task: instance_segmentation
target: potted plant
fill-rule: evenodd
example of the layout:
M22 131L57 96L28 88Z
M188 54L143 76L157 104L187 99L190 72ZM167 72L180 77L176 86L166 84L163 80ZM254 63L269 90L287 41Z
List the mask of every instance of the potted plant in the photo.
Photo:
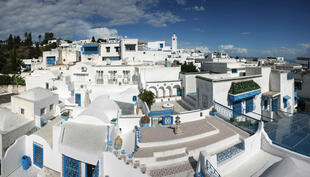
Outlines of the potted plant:
M150 118L147 116L143 116L142 118L141 116L140 122L142 127L148 127L150 122Z
M211 115L214 116L216 116L217 112L217 110L213 107L211 111Z
M118 119L114 118L111 120L111 124L116 124L117 120Z
M65 113L64 111L61 115L61 118L65 120L68 120L69 116L69 112L67 111Z

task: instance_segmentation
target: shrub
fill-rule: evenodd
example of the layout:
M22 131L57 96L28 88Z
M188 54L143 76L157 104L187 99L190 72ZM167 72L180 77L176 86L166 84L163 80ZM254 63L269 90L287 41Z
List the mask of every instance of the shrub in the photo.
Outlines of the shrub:
M69 116L69 112L64 112L60 115L65 116Z
M229 92L231 94L237 94L250 91L258 89L260 89L260 87L257 83L252 80L247 80L249 81L237 82L233 82L231 85Z
M141 117L140 121L142 122L140 123L145 123L145 124L150 122L150 118L147 116L142 116L144 117Z
M217 111L213 106L212 111L213 112L217 112Z
M8 75L0 75L0 85L26 85L25 82L24 78L23 78L19 75L13 75L12 77Z

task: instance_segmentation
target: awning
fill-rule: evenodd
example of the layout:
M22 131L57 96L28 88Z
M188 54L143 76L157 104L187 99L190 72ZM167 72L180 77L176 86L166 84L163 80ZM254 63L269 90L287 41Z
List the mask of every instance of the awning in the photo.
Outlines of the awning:
M228 99L233 102L241 100L248 98L253 97L260 94L261 92L260 88L259 90L252 91L236 95L228 94Z
M283 97L283 98L287 100L291 99L291 97L287 95Z

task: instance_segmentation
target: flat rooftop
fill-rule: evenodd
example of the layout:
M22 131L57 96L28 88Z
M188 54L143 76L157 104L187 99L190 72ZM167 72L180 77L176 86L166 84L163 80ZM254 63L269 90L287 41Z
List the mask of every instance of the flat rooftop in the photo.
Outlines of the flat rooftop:
M142 127L141 129L142 139L142 143L154 142L171 140L188 137L207 132L209 132L217 129L209 123L206 119L202 119L204 120L195 121L184 123L181 124L180 127L183 132L183 134L177 136L174 134L174 130L173 128L165 127Z
M213 130L213 129L208 126L210 125L214 127L220 131L215 134L201 138L196 139L192 141L183 142L170 145L161 146L153 147L141 147L135 155L136 158L152 157L154 152L160 152L177 149L184 148L188 150L192 150L207 146L223 140L238 134L243 139L249 137L249 134L217 117L210 116L205 119L200 120L186 123L183 123L181 129L183 131L184 137L194 136L194 132L196 135ZM163 132L162 134L163 129L156 127L151 127L151 129L154 128L154 130L146 130L147 134L145 135L141 131L142 140L146 141L153 142L160 140L164 141L171 140L171 136L175 136L175 139L182 135L172 135L170 130L164 130L168 133L167 137ZM143 136L149 136L146 140ZM172 129L168 127L165 129ZM148 133L152 132L152 134Z
M237 80L243 79L247 79L260 77L262 76L261 74L245 76L237 76L230 74L224 73L226 74L216 74L200 75L195 77L201 79L214 82L219 81Z

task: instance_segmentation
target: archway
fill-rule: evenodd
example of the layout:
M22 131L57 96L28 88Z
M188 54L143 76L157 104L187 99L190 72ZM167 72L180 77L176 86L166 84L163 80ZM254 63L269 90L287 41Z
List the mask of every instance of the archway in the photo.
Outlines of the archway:
M159 87L158 92L158 97L165 97L165 91L164 87Z

